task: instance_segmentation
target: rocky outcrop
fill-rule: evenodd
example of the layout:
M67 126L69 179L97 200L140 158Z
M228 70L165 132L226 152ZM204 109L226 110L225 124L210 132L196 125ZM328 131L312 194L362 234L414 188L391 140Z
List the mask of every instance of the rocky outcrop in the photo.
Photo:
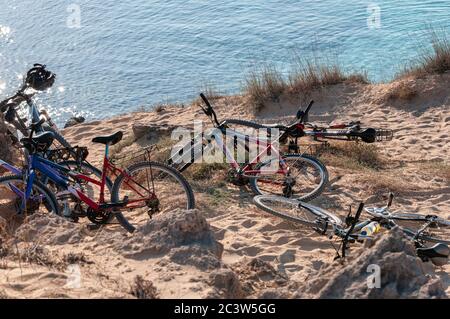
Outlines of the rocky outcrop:
M446 298L447 296L440 280L433 275L432 266L423 262L416 256L414 247L410 241L404 237L400 229L394 229L387 234L367 244L359 251L352 252L352 256L342 265L337 261L323 267L308 279L305 285L296 293L295 298L405 298Z
M64 128L66 128L74 126L78 124L84 123L85 122L85 118L83 116L79 116L77 117L72 117L65 123Z
M239 278L236 273L229 269L224 268L213 271L209 276L209 283L213 288L211 292L207 296L207 298L214 299L235 299L244 298L245 294L242 288Z
M131 258L148 258L165 255L174 263L191 265L203 269L210 269L219 267L223 250L223 246L216 240L212 231L204 216L197 210L176 210L174 211L162 214L156 216L145 225L138 230L134 235L124 241L117 242L114 247L126 257Z
M0 112L0 159L5 160L3 161L11 162L13 161L14 153L12 145L12 141L10 137L8 136L6 123L4 121L3 116Z

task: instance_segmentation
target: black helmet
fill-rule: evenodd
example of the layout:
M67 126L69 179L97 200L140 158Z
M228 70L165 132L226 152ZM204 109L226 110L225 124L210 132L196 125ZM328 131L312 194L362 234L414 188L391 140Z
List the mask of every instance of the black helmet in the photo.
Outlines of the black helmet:
M27 86L39 91L43 91L51 87L55 81L56 75L50 71L46 70L44 65L38 64L34 64L34 67L29 70L26 77L25 82Z

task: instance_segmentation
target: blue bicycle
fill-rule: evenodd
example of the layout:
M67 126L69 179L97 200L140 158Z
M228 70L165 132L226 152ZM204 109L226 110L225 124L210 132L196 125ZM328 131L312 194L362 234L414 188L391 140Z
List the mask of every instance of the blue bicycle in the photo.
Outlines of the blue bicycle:
M92 142L105 145L105 155L100 179L96 179L45 158L40 154L45 154L53 142L53 134L49 132L44 132L33 135L35 131L45 120L30 125L30 135L20 141L29 154L27 164L22 170L0 160L0 166L10 171L13 175L0 177L0 214L18 215L27 215L40 211L62 215L76 221L81 217L86 217L95 225L110 224L114 217L126 230L133 232L138 225L143 225L155 214L162 213L176 209L191 209L195 207L195 199L190 185L178 171L164 164L156 162L150 160L150 155L121 170L109 157L109 147L118 143L124 134L120 131L109 136L102 136L93 138ZM107 189L107 176L116 176L109 199L106 193ZM94 199L86 191L86 185L90 185L94 188L99 189L98 199ZM47 185L41 182L45 177L48 181ZM151 151L143 149L144 154ZM127 216L122 215L126 212Z

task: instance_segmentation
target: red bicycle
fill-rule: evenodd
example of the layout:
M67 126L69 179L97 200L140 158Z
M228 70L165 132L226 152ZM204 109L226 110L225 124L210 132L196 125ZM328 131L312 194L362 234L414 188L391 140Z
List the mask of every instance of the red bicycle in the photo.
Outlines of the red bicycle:
M229 128L227 121L219 122L216 113L205 96L200 94L207 108L200 106L205 114L210 118L215 128L212 134L202 134L193 138L191 142L181 147L169 160L169 164L182 172L190 166L213 145L213 139L216 144L219 156L225 157L226 161L231 167L228 173L228 181L239 186L249 184L253 192L257 194L275 194L307 201L317 197L324 189L328 181L328 173L324 165L316 158L310 155L297 153L281 154L276 145L287 136L295 137L300 130L294 129L286 129L276 126L262 128L266 129L263 136L256 137ZM240 153L243 158L238 161L235 157L236 149L238 158ZM283 133L278 136L275 129ZM272 132L274 138L269 137Z
M0 165L14 174L0 177L0 202L6 211L12 211L18 214L26 214L44 210L70 218L75 221L82 217L86 217L92 222L98 225L109 224L115 216L120 224L130 232L134 231L138 225L145 223L155 214L179 208L186 209L192 209L195 205L195 200L191 187L180 173L167 165L150 160L150 149L144 149L141 155L125 159L135 163L125 169L118 168L109 158L109 146L116 144L120 141L123 135L121 131L109 136L94 137L93 142L105 145L105 153L101 178L97 179L88 176L89 172L52 161L42 156L53 142L53 135L50 131L33 136L36 124L31 129L30 136L21 140L22 145L27 149L30 155L28 164L24 169L20 169L0 160ZM111 190L108 176L116 177ZM142 154L144 161L136 161ZM111 196L111 201L105 201L106 196ZM42 183L41 179L46 179L47 183ZM98 200L92 199L98 194ZM86 158L79 158L80 162Z

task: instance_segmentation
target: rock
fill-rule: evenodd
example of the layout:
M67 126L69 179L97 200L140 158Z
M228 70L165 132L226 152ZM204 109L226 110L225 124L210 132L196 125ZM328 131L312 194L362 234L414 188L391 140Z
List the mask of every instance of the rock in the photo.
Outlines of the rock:
M49 245L53 244L56 245L69 243L70 244L78 243L88 234L86 229L82 226L54 214L45 214L35 213L35 214L28 216L22 225L16 230L15 237L18 240L26 242L32 242L39 238L40 243Z
M133 132L136 139L139 139L145 136L147 140L156 140L164 136L170 136L173 130L179 126L173 125L166 125L168 124L163 125L160 123L154 123L156 124L148 123L137 122L132 125Z
M8 135L8 128L5 122L4 121L3 115L4 114L0 113L0 159L10 163L13 162L14 156L14 152L11 139Z
M181 264L189 264L204 269L216 268L220 266L220 261L224 247L215 239L214 234L204 216L197 210L177 210L162 214L156 216L145 225L140 228L129 238L123 241L117 241L114 247L126 257L131 258L150 258L157 255L167 254L171 261Z
M447 296L441 282L431 274L427 274L427 266L416 256L414 246L399 229L393 229L388 233L368 243L358 251L351 251L353 257L349 257L343 265L338 261L323 266L315 273L310 276L305 286L301 287L294 297L299 298L400 298L446 298ZM373 279L379 269L379 288L373 287L378 281Z
M288 277L284 274L276 270L273 266L259 258L253 258L251 259L245 259L233 265L233 269L239 277L241 282L242 288L246 296L253 296L260 291L269 288L277 288L285 286L288 284Z
M197 245L192 246L184 246L173 248L169 254L170 261L180 264L194 266L200 269L205 271L218 268L221 266L220 257L221 253L217 254L207 249L205 249Z
M257 299L287 299L291 298L291 293L285 289L283 288L275 289L277 288L270 288L260 291L257 295Z
M210 283L213 287L213 291L208 294L207 298L218 299L218 298L233 299L239 299L244 297L242 289L241 284L237 275L230 269L223 268L214 271L209 275L209 279Z
M85 122L85 118L83 116L80 116L76 117L72 117L68 120L64 126L64 128L66 128L74 126L78 124L80 124Z

